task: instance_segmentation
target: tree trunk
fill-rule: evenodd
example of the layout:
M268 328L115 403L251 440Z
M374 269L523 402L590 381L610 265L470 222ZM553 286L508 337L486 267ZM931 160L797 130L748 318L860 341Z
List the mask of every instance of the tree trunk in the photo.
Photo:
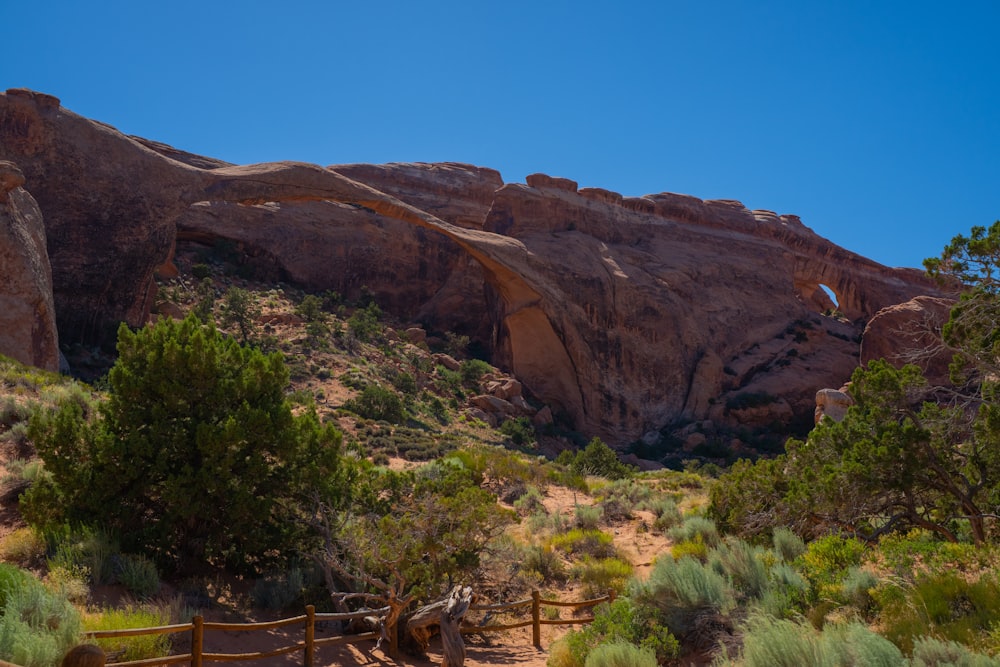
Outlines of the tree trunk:
M419 608L410 617L405 624L404 647L408 652L419 654L425 653L431 638L440 630L442 637L444 659L442 664L446 667L460 667L464 664L465 651L459 628L462 620L474 597L471 587L456 586L446 598Z
M461 635L460 626L462 620L474 598L471 587L463 587L456 586L448 597L445 607L440 615L440 624L442 640L442 662L441 667L463 667L466 654L464 642Z

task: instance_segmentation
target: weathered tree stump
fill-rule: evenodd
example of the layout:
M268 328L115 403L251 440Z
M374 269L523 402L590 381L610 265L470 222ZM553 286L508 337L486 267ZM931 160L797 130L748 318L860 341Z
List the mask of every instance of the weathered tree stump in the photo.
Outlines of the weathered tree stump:
M442 641L442 667L463 667L466 654L465 648L460 629L461 622L473 601L474 597L471 587L460 587L456 586L448 597L446 605L440 616L440 625Z
M103 667L106 663L106 659L104 651L98 646L91 644L84 644L72 648L63 658L61 662L61 667Z
M456 586L446 598L419 608L408 619L405 626L405 644L409 652L425 653L431 639L439 630L442 637L442 646L443 654L442 667L463 667L465 656L465 649L460 630L461 622L475 596L471 587Z

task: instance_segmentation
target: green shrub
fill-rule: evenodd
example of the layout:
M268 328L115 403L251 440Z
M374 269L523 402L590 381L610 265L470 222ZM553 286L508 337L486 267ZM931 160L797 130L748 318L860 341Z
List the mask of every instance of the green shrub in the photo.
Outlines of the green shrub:
M805 552L806 546L802 538L787 527L778 527L773 530L772 538L773 546L776 554L783 560L787 562L793 561Z
M547 514L542 495L538 488L534 486L528 486L524 494L513 503L515 510L523 516L538 513Z
M699 536L706 545L712 547L716 546L720 543L720 539L718 531L714 522L704 517L698 516L693 516L686 519L682 524L671 529L668 534L671 539L677 541L689 541L694 539Z
M892 643L860 624L828 625L821 634L810 625L758 615L751 618L744 635L742 659L739 663L742 667L843 667L857 666L872 667L905 667L906 663L904 656Z
M810 542L806 550L798 560L803 574L811 583L816 593L822 597L840 598L841 584L851 567L860 565L866 548L861 541L854 538L846 538L839 535L829 535Z
M362 391L360 395L344 403L344 407L364 418L396 424L403 422L405 417L405 411L402 401L395 392L377 385L368 385Z
M582 505L577 504L574 509L575 523L578 528L585 530L594 530L598 528L602 514L601 507Z
M729 538L716 550L723 570L729 578L734 588L748 598L760 598L768 588L769 582L769 575L768 568L762 560L763 552L738 538Z
M708 558L709 549L701 535L697 535L692 539L680 541L672 544L670 554L676 560L686 557L692 557L704 563Z
M553 536L550 541L552 547L573 555L580 556L587 555L597 558L602 558L614 556L615 552L612 535L593 529L587 530L575 528L565 533Z
M46 543L44 537L35 529L31 527L23 527L14 530L0 541L0 560L14 563L21 566L27 566L40 563L46 554Z
M63 569L69 572L80 574L96 584L112 583L116 577L114 558L118 551L117 542L108 533L85 526L71 527L67 523L51 527L44 532L49 551L52 555L48 560L49 569Z
M469 388L478 391L478 384L481 377L493 371L491 366L485 361L478 359L471 359L461 362L459 371L463 384Z
M665 532L682 521L682 517L679 509L674 501L668 498L662 498L650 503L644 503L643 507L653 512L655 518L653 524L653 528L661 533Z
M499 427L499 431L507 437L514 444L518 446L527 445L536 441L536 436L535 431L530 419L526 417L517 417L519 418L505 420Z
M728 612L733 607L733 596L724 578L718 573L691 557L684 557L678 560L660 557L656 562L646 582L636 585L632 596L641 604L657 609L666 626L674 636L683 637L692 630L698 616Z
M124 554L119 558L119 566L118 579L127 590L140 598L148 598L159 592L160 586L159 574L155 564L149 559L142 555Z
M585 556L580 562L572 567L571 576L582 583L584 587L583 595L588 598L601 596L606 594L610 591L620 593L624 588L633 571L632 564L618 558L609 558L595 559Z
M914 641L913 655L911 667L1000 667L1000 659L974 653L967 647L953 641L944 641L931 637L922 637Z
M585 667L658 667L655 651L645 648L641 648L631 643L623 641L610 642L612 643L601 644L594 648L588 655L584 663Z
M1 566L0 571L0 584L3 588L4 605L0 611L0 653L5 659L25 667L50 667L56 665L66 651L79 641L80 629L80 615L64 596L51 592L29 575L18 575L3 571L7 566Z
M89 614L84 618L84 628L88 631L110 631L156 627L170 624L176 622L166 610L151 606L128 606L124 608L102 609L95 613ZM170 635L139 635L130 637L108 638L94 640L110 657L119 662L161 657L169 654L171 649Z
M298 568L291 568L286 572L274 574L256 581L252 593L253 602L257 608L280 611L289 607L296 601L301 599L304 587L304 576L302 570Z
M595 436L584 449L578 452L572 460L571 467L578 474L604 477L610 479L623 479L634 474L636 469L632 466L624 464L618 457L616 453L601 440Z
M867 616L873 611L874 603L871 593L875 589L879 582L878 578L871 571L856 567L851 567L841 585L843 598L859 610L863 616Z
M552 548L538 545L531 545L524 548L520 564L521 571L538 573L543 582L556 581L566 581L566 570L562 561Z
M365 307L357 309L347 322L348 330L352 335L356 339L363 342L372 342L381 336L382 328L380 323L381 311L373 301Z
M984 647L988 641L988 629L1000 625L1000 607L996 602L1000 597L1000 585L995 574L987 573L972 581L954 570L928 574L918 579L913 585L888 588L875 592L881 608L880 619L884 628L884 635L906 652L912 652L916 638L923 636L934 636L945 641L955 641L974 648Z
M678 657L680 653L679 642L660 621L654 608L635 604L630 598L622 597L609 604L601 604L596 608L593 622L578 631L572 631L552 646L548 667L583 667L588 661L588 656L598 647L605 644L625 642L652 652L657 662L664 663Z

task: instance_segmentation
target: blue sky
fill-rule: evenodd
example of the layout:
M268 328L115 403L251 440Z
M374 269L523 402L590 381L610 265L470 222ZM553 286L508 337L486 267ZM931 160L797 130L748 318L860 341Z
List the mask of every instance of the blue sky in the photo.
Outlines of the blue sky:
M497 168L509 183L538 171L633 195L667 191L743 201L748 207L797 214L816 232L849 249L891 266L918 266L924 257L936 255L951 237L1000 218L1000 57L996 49L1000 2L846 1L593 2L365 1L47 2L6 2L0 53L0 88L27 87L56 95L74 112L182 149L239 163L286 159L313 162L459 161Z

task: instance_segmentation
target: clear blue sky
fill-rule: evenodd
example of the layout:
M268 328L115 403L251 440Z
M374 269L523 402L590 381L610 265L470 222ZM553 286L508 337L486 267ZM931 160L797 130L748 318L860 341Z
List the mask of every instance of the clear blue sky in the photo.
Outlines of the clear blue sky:
M917 266L956 234L1000 219L1000 1L784 1L534 2L326 0L326 1L4 1L0 46L0 88L27 87L57 95L68 109L135 134L238 163L288 159L322 163L456 160L496 168L509 183L538 171L633 195L669 191L709 198L739 199L749 207L797 214L815 231L841 245L888 265Z

